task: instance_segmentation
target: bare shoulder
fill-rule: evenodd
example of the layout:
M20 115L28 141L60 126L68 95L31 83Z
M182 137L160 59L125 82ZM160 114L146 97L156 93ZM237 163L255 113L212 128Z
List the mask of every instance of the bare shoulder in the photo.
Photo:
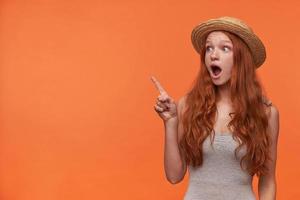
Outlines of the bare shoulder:
M267 97L263 97L263 102L265 106L266 112L267 114L269 119L274 118L272 119L277 118L279 117L279 112L277 107L274 103L273 104L271 100L266 98Z
M277 119L279 119L279 111L276 105L272 104L270 107L270 118Z
M263 102L265 111L269 119L271 112L271 108L272 110L273 105L272 101L264 96L263 96L262 100Z
M269 122L269 126L272 126L270 127L276 130L276 132L277 132L279 128L279 111L276 105L272 104L270 107Z
M272 106L272 101L266 97L264 96L263 95L262 100L265 106L270 107L268 106Z
M267 113L268 119L268 131L271 135L273 139L274 140L276 141L278 137L279 131L279 111L277 107L274 103L272 103L268 105Z

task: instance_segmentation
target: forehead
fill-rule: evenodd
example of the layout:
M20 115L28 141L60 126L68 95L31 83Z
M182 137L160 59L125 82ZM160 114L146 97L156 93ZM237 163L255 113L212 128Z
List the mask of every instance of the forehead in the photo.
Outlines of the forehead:
M207 37L206 42L206 43L213 42L225 42L232 43L230 39L226 34L221 31L212 31L214 32L210 32Z

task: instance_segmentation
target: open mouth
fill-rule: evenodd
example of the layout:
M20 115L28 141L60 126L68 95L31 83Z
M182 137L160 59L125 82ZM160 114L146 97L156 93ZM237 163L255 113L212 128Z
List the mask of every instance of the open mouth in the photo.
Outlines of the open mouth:
M214 75L214 76L218 76L222 71L222 69L218 66L216 65L212 65L211 68Z

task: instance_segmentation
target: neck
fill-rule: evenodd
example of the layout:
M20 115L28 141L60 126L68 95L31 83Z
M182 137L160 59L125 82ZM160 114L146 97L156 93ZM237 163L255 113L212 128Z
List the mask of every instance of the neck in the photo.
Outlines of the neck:
M230 85L227 83L225 84L217 87L217 89L218 103L232 104L231 103L231 98L230 89Z

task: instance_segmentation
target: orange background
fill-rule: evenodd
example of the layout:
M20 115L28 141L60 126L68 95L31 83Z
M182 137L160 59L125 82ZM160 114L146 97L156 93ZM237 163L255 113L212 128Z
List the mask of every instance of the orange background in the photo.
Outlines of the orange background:
M120 199L182 199L187 187L188 175L180 184L172 185L165 178L163 164L164 131L162 122L153 109L158 92L150 80L151 74L157 78L176 101L186 92L194 79L199 65L199 57L192 47L190 40L190 34L193 27L204 20L225 15L241 18L250 25L265 44L267 51L267 61L257 72L272 102L278 107L280 114L280 132L278 148L277 173L277 196L279 200L300 199L300 192L297 185L300 177L299 95L300 85L299 68L300 36L300 1L226 1L136 1L108 1L0 0L0 68L0 107L0 200L45 200ZM257 193L256 178L254 186Z

